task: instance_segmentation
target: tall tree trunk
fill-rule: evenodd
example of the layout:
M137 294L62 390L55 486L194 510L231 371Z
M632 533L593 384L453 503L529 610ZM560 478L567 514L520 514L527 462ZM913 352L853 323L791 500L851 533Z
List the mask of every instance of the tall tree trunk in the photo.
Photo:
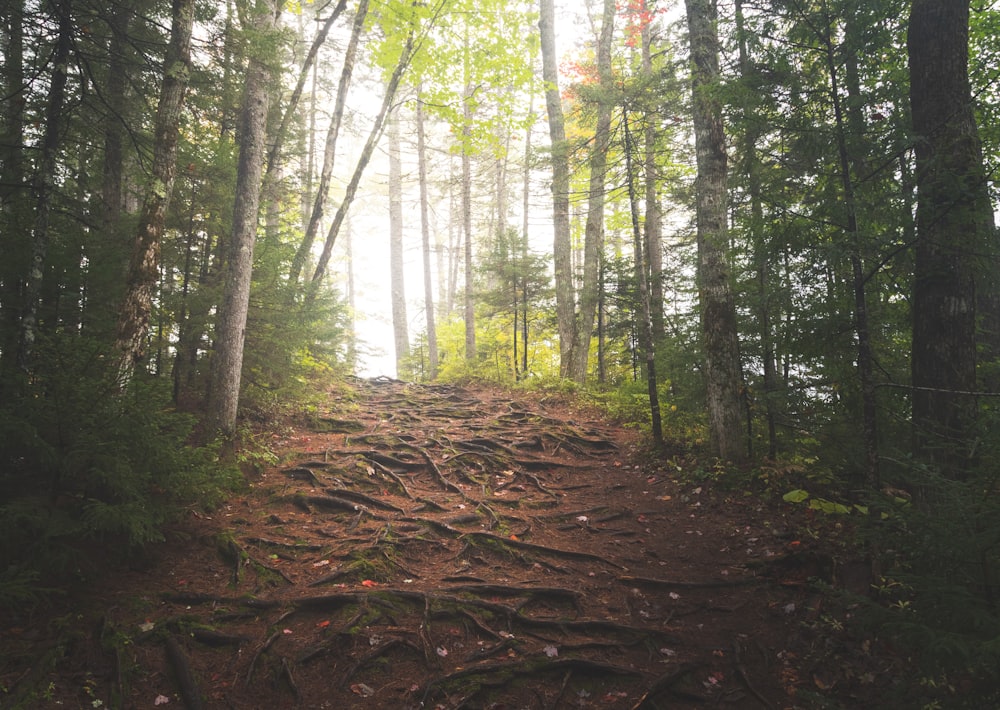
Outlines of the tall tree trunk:
M33 183L35 202L34 222L31 237L31 259L24 291L23 311L20 326L17 356L17 362L22 369L28 370L37 335L39 302L48 254L49 240L49 223L59 147L65 116L65 96L68 77L67 70L72 40L71 1L61 0L55 6L58 24L58 31L55 47L50 61L52 66L41 153Z
M755 309L761 344L764 411L768 441L768 456L773 459L777 454L777 424L775 400L778 388L771 302L771 270L764 221L761 175L761 166L756 146L762 129L761 122L751 107L741 142L742 154L742 170L746 180L747 197L750 203L751 236L757 288ZM740 72L743 81L754 81L754 70L749 57L743 10L743 0L735 0L735 14Z
M428 346L428 379L433 381L437 376L438 364L437 340L434 301L434 287L431 268L431 258L429 205L424 117L423 106L418 90L416 108L418 173L424 290L424 302L427 346Z
M390 114L387 127L388 141L389 181L388 189L389 197L390 284L392 320L395 350L395 362L397 376L402 376L404 366L409 354L409 341L405 292L403 258L403 232L402 177L399 117L397 111L393 110Z
M20 236L26 233L21 212L17 207L25 187L24 168L25 85L24 66L24 0L10 0L0 11L3 23L0 49L5 59L2 68L2 89L5 100L0 103L0 227L0 252L5 255L0 261L0 372L15 361L11 355L17 351L18 322L21 315L20 290L19 286L27 269L19 256L25 253Z
M623 126L625 142L626 173L634 248L634 269L639 307L638 339L645 361L645 367L651 419L651 431L654 442L659 447L663 442L662 425L658 394L658 383L655 362L655 345L653 337L650 301L650 292L645 255L646 249L643 243L639 220L638 200L635 187L632 156L636 149L630 132L627 108L623 113Z
M190 57L195 5L194 0L173 0L171 37L164 63L164 73L154 129L155 137L153 162L126 278L126 292L119 311L115 349L118 356L118 383L121 388L127 387L136 367L145 359L153 295L159 276L161 243L176 172L176 161L180 119L191 67Z
M472 96L473 88L470 82L469 33L466 25L464 41L463 64L464 97L463 104L463 121L461 155L462 181L462 218L464 242L464 313L465 335L465 357L468 362L475 362L477 354L475 325L473 254L472 215L472 189L471 150Z
M211 379L208 407L208 419L213 428L227 435L234 432L238 408L253 262L253 252L258 227L263 168L266 144L266 127L271 79L270 60L261 49L256 48L249 61L239 129L239 153L232 233L225 266L224 290L217 317L214 352L211 365ZM279 11L275 0L257 0L250 9L252 25L257 36L265 37L273 32Z
M369 5L368 0L360 0L345 54L335 102L334 110L326 137L323 163L313 205L303 238L294 256L289 275L289 282L296 284L308 260L325 211L334 165L337 142L346 104L346 100L353 72L356 53Z
M560 375L566 377L570 375L573 357L575 305L572 270L572 254L570 228L568 146L565 133L565 124L558 83L558 60L555 43L555 16L553 0L539 0L539 23L543 69L543 79L546 85L545 94L551 146L553 218L553 248L557 319L560 354Z
M908 40L911 110L916 146L918 204L916 216L917 241L912 306L913 323L912 364L914 446L919 456L941 467L945 474L960 477L968 470L976 420L976 400L970 393L976 389L976 276L995 272L995 266L977 263L978 255L992 252L987 248L992 219L968 74L969 0L912 0Z
M831 84L830 92L835 114L839 168L847 216L847 229L850 240L849 255L852 271L852 291L854 299L854 324L857 352L857 363L861 388L862 412L862 438L865 454L865 466L867 482L872 489L880 488L877 419L874 374L874 360L863 257L863 246L858 214L859 208L855 187L854 173L862 172L859 158L850 156L848 145L848 123L851 123L852 135L863 135L863 118L858 111L853 111L851 117L846 117L841 95L839 71L835 59L835 51L831 31L827 29L823 38ZM860 102L860 96L853 94L854 103Z
M353 258L353 233L349 219L344 227L345 239L345 252L347 267L347 302L349 314L349 329L346 358L349 367L356 371L357 363L357 318L355 280Z
M612 89L613 83L611 56L616 0L604 0L604 6L601 30L597 47L597 64L599 79L597 115L593 147L590 158L590 177L588 201L588 210L585 229L583 277L580 290L579 314L576 320L570 378L581 384L586 382L590 347L599 295L601 261L603 257L605 182L607 170L607 155L610 141Z
M521 261L524 266L528 265L529 243L531 186L532 126L527 126L525 139L523 184L522 193L522 233L520 242L521 248ZM520 288L522 304L521 309L521 336L522 357L518 379L526 378L528 373L528 337L529 333L528 318L528 278L527 269L523 269ZM534 112L534 91L529 99L528 117L533 116ZM515 313L518 306L515 302Z
M685 0L688 24L692 69L693 116L698 174L695 183L696 201L698 268L698 284L704 351L704 369L710 433L714 453L722 459L737 462L744 460L740 403L741 380L736 315L727 259L727 159L721 107L713 95L719 72L717 14L713 0Z
M314 39L306 56L304 57L298 79L275 131L268 151L266 163L266 174L270 174L274 166L278 165L278 156L280 152L291 121L298 115L298 106L308 78L310 74L310 69L315 66L316 57L320 48L325 42L334 23L346 8L347 0L339 0L331 14L325 21ZM358 24L358 16L360 16L362 25L366 9L366 0L362 0L355 21L355 29ZM341 101L339 92L337 102ZM356 41L353 32L352 40Z
M344 196L328 231L321 254L311 277L311 289L306 298L311 299L315 294L315 290L325 275L336 239L350 207L356 195L361 179L384 130L386 119L404 72L409 65L414 49L414 37L412 32L407 38L397 64L389 80L378 112L351 178L346 187Z
M653 116L647 116L644 129L644 183L645 219L643 225L648 254L650 278L651 306L651 317L654 341L658 341L665 336L664 309L662 222L662 212L659 199L659 169L657 163L657 122ZM641 33L641 63L642 73L646 81L652 82L654 77L652 61L652 20L644 20ZM649 13L647 0L641 0L643 13Z

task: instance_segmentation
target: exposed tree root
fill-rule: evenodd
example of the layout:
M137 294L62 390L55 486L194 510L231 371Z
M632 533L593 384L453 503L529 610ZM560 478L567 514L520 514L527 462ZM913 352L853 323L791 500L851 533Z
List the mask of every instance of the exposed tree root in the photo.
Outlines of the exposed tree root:
M653 704L653 698L661 693L670 690L680 681L697 669L697 666L690 664L683 664L677 668L671 670L654 680L640 698L637 703L633 705L631 710L652 710L659 707Z
M597 675L609 675L629 677L641 677L641 672L628 668L582 659L536 659L532 658L514 662L506 661L480 664L458 669L427 684L422 693L423 702L426 703L431 693L436 689L475 677L484 677L478 684L504 684L515 678L534 677L546 674L579 672L584 673L591 677Z
M502 546L516 548L568 559L578 559L599 562L613 567L622 568L622 566L601 556L590 553L571 550L559 549L514 539L506 538L483 532L468 532L463 534L463 537L484 541Z
M624 575L616 577L618 581L631 585L645 585L670 588L693 589L727 588L749 586L759 584L760 580L753 578L748 578L728 580L712 580L696 582L651 578Z
M177 684L178 691L187 710L201 710L205 707L202 696L186 655L174 635L167 635L164 641L167 658Z

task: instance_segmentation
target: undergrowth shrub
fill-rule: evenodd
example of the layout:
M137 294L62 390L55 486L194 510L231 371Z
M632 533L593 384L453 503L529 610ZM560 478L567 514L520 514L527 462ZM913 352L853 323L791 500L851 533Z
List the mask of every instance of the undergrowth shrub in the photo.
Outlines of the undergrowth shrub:
M172 409L169 382L138 375L125 394L118 392L102 354L77 338L49 344L38 356L44 366L37 369L31 381L5 382L4 391L16 393L0 402L0 559L6 561L0 571L0 606L14 606L35 601L87 567L85 550L98 544L106 551L123 556L139 551L147 543L161 539L163 526L188 505L212 506L240 480L236 471L219 465L215 448L189 444L195 418Z
M888 634L911 650L926 679L945 675L953 685L966 684L963 694L973 704L956 703L952 707L996 707L1000 697L996 689L1000 674L1000 485L1000 442L986 435L978 465L965 476L947 476L927 466L911 463L894 483L913 494L909 502L899 498L899 488L891 499L882 503L885 513L872 523L871 538L885 557L885 571L869 613L883 634ZM986 700L989 705L975 705Z

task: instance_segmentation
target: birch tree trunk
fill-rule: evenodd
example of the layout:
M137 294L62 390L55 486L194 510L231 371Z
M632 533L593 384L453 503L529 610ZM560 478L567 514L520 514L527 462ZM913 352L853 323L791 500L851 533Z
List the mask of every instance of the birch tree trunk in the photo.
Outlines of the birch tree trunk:
M727 260L727 157L721 107L712 95L719 73L717 14L713 0L686 0L692 70L693 118L697 161L696 202L698 264L697 270L703 344L707 410L713 450L721 459L736 462L744 460L740 406L741 379L735 306Z
M227 435L232 434L236 423L253 263L253 251L257 234L266 137L266 126L271 80L270 57L251 55L249 63L240 120L239 139L240 143L232 233L225 266L224 290L217 317L214 351L211 364L211 379L208 404L208 419L213 428ZM249 10L253 15L251 20L256 33L266 36L274 29L279 11L274 0L260 0Z
M115 348L118 355L118 386L123 389L128 385L138 364L145 359L154 290L159 277L161 243L175 176L179 124L191 67L191 46L195 6L194 0L175 0L173 4L171 37L164 63L164 73L154 129L155 140L153 161L126 278L126 292L119 311Z
M417 148L421 230L426 336L428 351L428 379L433 381L437 378L438 362L437 341L431 260L429 207L424 116L423 107L418 91L416 104Z
M649 267L651 302L651 317L654 342L665 336L664 311L662 221L662 212L659 201L659 171L656 158L657 154L657 133L655 120L646 119L644 131L644 185L645 219L643 225ZM646 21L643 25L641 35L641 67L644 78L652 83L654 75L652 61L652 21ZM647 1L642 0L642 12L647 12Z
M565 131L565 124L558 84L558 60L555 43L555 16L553 0L539 0L539 25L543 66L543 79L546 85L545 94L551 146L553 218L553 248L557 319L560 354L560 375L567 378L570 374L573 360L575 303L572 274L572 255L569 212L569 173L568 150Z
M323 162L312 208L303 238L294 256L289 275L289 281L293 284L297 283L309 257L325 211L334 165L337 143L354 66L355 58L360 36L363 30L369 4L367 0L360 0L345 54L332 117L325 141Z
M406 307L403 259L403 229L402 180L400 134L398 113L394 110L390 114L387 127L388 141L389 181L388 187L389 199L390 282L392 322L394 337L395 362L397 377L402 375L404 365L409 353L409 340Z
M307 294L307 301L315 294L314 290L325 275L336 239L350 207L356 195L361 179L384 130L385 122L404 72L409 65L414 49L414 38L412 32L407 38L396 66L390 78L378 113L372 126L351 178L346 187L343 199L335 215L327 234L322 251L311 278L312 291Z

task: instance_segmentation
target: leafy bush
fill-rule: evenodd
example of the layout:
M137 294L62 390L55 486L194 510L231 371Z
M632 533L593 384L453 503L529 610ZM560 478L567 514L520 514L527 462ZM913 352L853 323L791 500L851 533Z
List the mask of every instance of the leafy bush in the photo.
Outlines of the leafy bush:
M240 479L235 471L220 466L214 448L188 444L196 420L171 408L169 382L138 376L125 394L119 393L99 351L76 337L51 344L39 354L40 366L31 381L4 382L4 391L15 393L0 403L0 555L6 564L0 571L0 603L30 602L86 565L82 549L94 542L114 543L104 549L120 550L123 555L140 550L147 543L161 539L163 525L189 505L211 506Z
M902 473L889 498L880 502L882 514L872 521L871 538L886 560L878 597L869 609L881 632L890 634L911 649L928 678L943 673L952 678L961 678L969 687L995 688L1000 664L1000 544L1000 469L997 462L998 441L986 434L979 465L966 476L947 476L927 466L911 463ZM906 491L913 496L908 502L899 497Z

